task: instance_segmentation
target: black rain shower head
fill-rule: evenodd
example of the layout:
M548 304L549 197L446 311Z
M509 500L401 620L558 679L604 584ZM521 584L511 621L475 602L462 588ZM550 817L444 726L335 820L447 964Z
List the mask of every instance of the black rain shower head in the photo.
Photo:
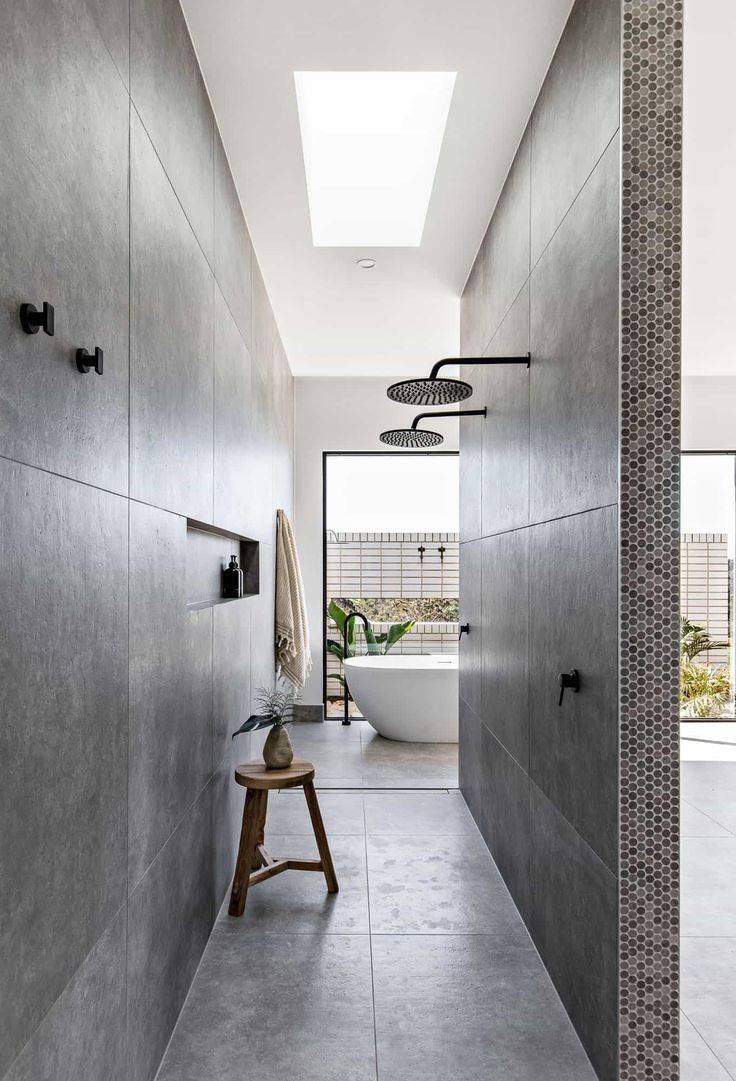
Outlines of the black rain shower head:
M418 414L413 420L411 428L388 430L381 433L380 440L387 445L409 448L425 449L442 444L444 437L439 433L426 429L418 429L417 425L420 420L427 417L441 417L486 416L487 411L485 407L479 410L443 411Z
M449 358L438 361L433 367L428 378L404 380L391 385L386 392L389 398L402 404L423 405L444 405L460 402L470 397L473 392L472 386L463 380L452 378L438 378L437 374L442 367L447 365L470 364L474 365L511 364L524 364L529 367L529 355L519 357L473 358Z

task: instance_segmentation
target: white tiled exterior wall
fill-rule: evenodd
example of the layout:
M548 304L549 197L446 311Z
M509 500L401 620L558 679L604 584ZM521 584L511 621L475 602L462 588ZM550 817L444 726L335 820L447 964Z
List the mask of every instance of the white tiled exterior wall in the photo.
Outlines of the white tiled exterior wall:
M459 539L457 533L337 533L328 531L326 597L399 598L457 598L459 591ZM457 653L459 625L455 622L419 622L390 651L397 654ZM367 651L359 622L356 626L356 650L359 654ZM327 653L327 674L340 671L339 660ZM327 636L339 640L337 626L328 621ZM376 634L384 633L390 624L373 623ZM328 693L338 694L339 688L335 681L328 681ZM442 559L439 550L441 545L445 548ZM425 547L422 560L419 546Z
M730 573L728 553L728 535L720 533L686 533L681 536L681 613L692 622L703 626L713 640L721 642L730 641ZM728 664L727 650L711 650L699 656L698 660L710 664Z

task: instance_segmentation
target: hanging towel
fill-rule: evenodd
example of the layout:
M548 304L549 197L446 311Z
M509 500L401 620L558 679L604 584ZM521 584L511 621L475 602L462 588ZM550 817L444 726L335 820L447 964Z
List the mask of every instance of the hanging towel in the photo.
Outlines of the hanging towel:
M285 512L279 508L277 515L276 562L276 612L275 619L277 672L291 682L298 689L304 686L312 666L307 618L302 577L292 529Z

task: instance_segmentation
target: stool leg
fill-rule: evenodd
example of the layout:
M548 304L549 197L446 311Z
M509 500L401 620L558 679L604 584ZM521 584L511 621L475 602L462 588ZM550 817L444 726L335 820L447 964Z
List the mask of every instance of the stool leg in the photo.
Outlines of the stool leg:
M238 854L229 908L229 916L242 916L245 907L251 867L253 863L262 808L265 802L263 798L265 793L261 790L247 789L244 810Z
M255 845L256 847L264 845L265 839L265 826L267 813L268 795L268 790L262 790L262 804L259 817L258 827ZM252 870L258 870L264 864L259 855L255 855L252 864Z
M309 780L303 786L308 808L329 893L337 893L339 888L318 802L313 783Z

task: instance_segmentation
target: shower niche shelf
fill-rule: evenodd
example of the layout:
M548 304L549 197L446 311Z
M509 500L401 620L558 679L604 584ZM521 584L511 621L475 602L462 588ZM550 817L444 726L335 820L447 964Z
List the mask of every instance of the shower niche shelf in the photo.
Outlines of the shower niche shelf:
M259 594L260 588L259 563L259 542L229 530L196 520L187 518L186 570L186 587L187 609L194 611L221 604L236 603ZM222 573L234 552L243 573L243 596L239 598L226 598L222 596Z

